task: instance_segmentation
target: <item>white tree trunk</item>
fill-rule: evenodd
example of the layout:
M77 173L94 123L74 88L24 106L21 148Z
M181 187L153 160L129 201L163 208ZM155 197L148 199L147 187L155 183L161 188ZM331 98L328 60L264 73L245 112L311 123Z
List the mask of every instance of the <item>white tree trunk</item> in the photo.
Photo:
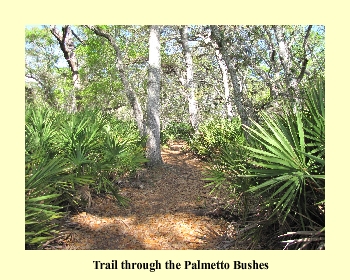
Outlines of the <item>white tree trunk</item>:
M228 70L227 65L226 65L222 55L216 42L210 39L212 38L209 37L205 39L207 43L210 42L213 47L214 48L216 57L221 71L224 89L224 93L227 117L230 119L233 117L233 110L230 98L229 80L228 75Z
M216 41L212 40L209 33L209 36L203 39L205 43L208 44L210 43L213 48L214 48L216 57L219 65L222 76L222 78L224 89L224 94L226 109L226 114L229 119L230 119L234 116L233 111L233 109L230 96L229 79L228 74L228 70L227 66L219 49L219 47Z
M160 139L160 128L159 107L160 93L161 71L160 41L160 26L150 26L149 51L149 75L148 92L147 115L147 135L146 152L146 156L148 160L148 166L154 166L159 165L163 163L161 156Z
M226 108L227 116L230 120L233 117L232 104L231 105L230 94L228 78L228 70L226 65L219 50L215 50L216 54L221 71L224 88L224 92Z
M217 26L210 26L211 32L210 36L212 37L213 41L215 41L219 48L218 50L222 55L222 57L228 69L231 79L233 87L234 93L233 98L234 104L239 115L242 123L249 126L250 120L249 122L248 109L250 108L245 108L243 104L243 100L244 96L243 91L243 83L239 76L238 70L233 63L230 58L229 53L221 37L220 32Z
M284 37L283 34L284 31L282 26L272 26L278 43L278 51L283 69L285 73L285 82L287 87L287 91L290 95L292 100L296 103L297 107L299 104L301 99L299 89L299 85L305 73L307 63L306 52L306 47L312 26L313 25L309 25L306 31L304 38L303 47L304 55L302 63L302 67L300 73L297 78L292 72L293 63L292 59L291 50L292 41L287 42Z
M191 52L188 41L188 26L185 26L180 28L181 39L181 43L183 48L185 59L187 71L187 75L186 88L188 89L188 93L187 95L189 112L190 118L190 122L194 130L197 131L199 122L198 117L198 105L195 96L195 85L193 77L194 76L193 71L193 64Z

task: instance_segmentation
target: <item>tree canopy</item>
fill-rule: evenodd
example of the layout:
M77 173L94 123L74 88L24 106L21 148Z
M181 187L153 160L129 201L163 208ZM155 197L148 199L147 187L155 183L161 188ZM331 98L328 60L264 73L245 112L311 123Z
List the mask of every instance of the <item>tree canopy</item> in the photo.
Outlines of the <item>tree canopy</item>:
M249 119L256 119L260 110L275 110L281 103L302 101L300 88L315 77L324 75L324 42L325 30L322 26L197 26L162 26L160 34L161 70L160 111L161 126L165 126L172 121L189 122L196 128L201 121L214 117L240 117L243 123L249 124ZM139 118L140 124L146 110L148 86L148 54L149 26L108 26L64 26L60 27L40 26L26 29L26 102L42 102L58 108L71 108L75 95L78 108L95 108L110 111L124 118ZM59 34L68 36L61 38L70 41L69 57L61 50L58 38ZM71 63L74 57L74 70Z

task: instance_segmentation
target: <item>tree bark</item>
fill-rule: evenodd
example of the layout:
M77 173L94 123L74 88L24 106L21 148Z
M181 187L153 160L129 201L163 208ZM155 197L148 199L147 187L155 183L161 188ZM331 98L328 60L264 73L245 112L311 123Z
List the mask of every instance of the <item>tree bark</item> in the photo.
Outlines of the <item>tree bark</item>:
M140 135L143 136L145 135L145 131L143 114L142 109L137 96L131 86L127 77L126 72L125 66L123 62L122 55L120 50L115 39L109 34L103 31L96 26L90 26L86 26L91 30L97 35L103 37L109 41L113 48L116 54L116 66L119 72L126 94L128 100L131 107L133 111L134 117L136 121Z
M306 67L308 61L306 57L306 52L305 50L312 26L313 25L309 25L306 32L304 39L303 46L304 56L300 72L297 78L294 73L293 75L292 68L293 64L291 52L291 46L292 42L287 43L283 35L283 26L272 26L277 40L278 46L278 50L281 64L285 73L285 81L287 89L287 92L293 103L298 106L301 99L299 89L299 85L305 73Z
M299 83L300 83L303 78L306 71L306 67L308 62L306 51L306 48L310 34L312 27L312 25L309 25L306 31L305 38L304 36L303 49L303 55L304 55L303 59L300 73L297 79Z
M242 81L240 81L238 69L236 69L235 63L231 60L229 52L226 48L224 41L217 26L210 26L211 33L210 35L213 41L215 41L219 48L219 50L222 55L223 60L224 60L231 78L232 83L234 92L233 99L237 112L240 117L242 124L249 126L250 122L247 108L244 107L243 102L244 95L243 90L243 85Z
M160 93L161 71L160 41L160 26L154 26L154 25L150 27L149 47L149 73L148 92L147 115L147 135L146 152L146 156L148 160L148 166L152 167L154 166L163 164L161 155L160 140L160 128L159 107Z
M297 84L297 83L296 79L294 79L292 74L290 70L291 70L292 65L291 56L289 50L283 36L282 26L273 26L274 32L277 40L278 46L278 50L280 61L284 71L285 75L285 81L287 88L288 92L296 90Z
M198 117L198 106L197 102L195 98L195 84L193 78L193 62L191 52L189 47L188 38L188 26L185 26L180 28L181 39L181 43L182 45L185 58L187 72L187 76L186 87L188 90L187 97L188 101L188 105L190 118L190 122L194 130L197 131L199 122Z
M222 78L224 89L224 93L226 109L226 114L229 119L230 119L234 116L230 96L229 82L228 75L228 70L227 66L219 49L219 48L218 44L209 37L205 38L205 42L206 44L210 43L214 49L215 51L215 55L219 65L222 76Z
M53 34L59 43L61 49L72 73L73 85L75 92L71 92L71 105L70 112L76 112L79 108L79 103L77 106L77 100L81 99L78 93L80 91L81 87L80 79L78 69L78 61L74 49L75 49L73 39L73 34L71 29L69 25L64 25L61 32L57 29L55 25L51 25L50 28L51 33Z

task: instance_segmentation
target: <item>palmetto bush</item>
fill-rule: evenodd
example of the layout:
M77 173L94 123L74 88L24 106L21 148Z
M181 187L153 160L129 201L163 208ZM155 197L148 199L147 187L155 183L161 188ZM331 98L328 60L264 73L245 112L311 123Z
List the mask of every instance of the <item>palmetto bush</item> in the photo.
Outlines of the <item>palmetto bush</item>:
M145 160L143 153L142 140L138 135L136 126L114 120L110 117L97 111L88 111L71 114L53 111L48 108L27 107L26 112L25 138L26 142L26 162L25 166L26 180L25 200L26 204L26 244L33 244L40 245L52 236L55 227L54 220L62 216L63 209L79 208L85 205L86 201L77 195L81 189L99 192L103 191L112 193L121 203L126 203L125 199L120 196L118 188L111 179L111 176L120 176L125 173L135 171Z
M25 241L26 245L40 244L51 238L55 227L51 221L62 216L58 211L62 208L54 204L54 200L60 195L56 193L54 184L56 183L52 178L58 179L59 175L64 171L64 162L58 159L50 161L44 161L37 165L31 165L29 160L26 163L26 177L25 200Z
M53 234L56 233L54 220L63 217L62 207L58 205L61 197L61 189L72 183L82 183L87 181L80 178L74 177L69 173L71 166L68 161L60 157L49 158L47 157L40 160L33 160L28 156L26 156L25 175L26 175L25 186L25 241L26 245L35 245L40 246L46 241L52 238Z
M49 143L53 137L54 133L51 115L47 110L43 109L36 112L31 108L27 108L26 112L25 137L26 146L25 153L25 242L26 246L42 243L51 237L55 227L51 224L51 220L59 217L58 211L60 207L51 204L52 200L56 199L59 195L55 191L52 185L51 177L55 177L62 172L62 163L58 160L49 164L47 157L51 150ZM47 169L42 174L43 167Z
M103 191L112 193L122 204L126 201L118 194L118 189L111 178L115 178L129 172L135 171L145 160L141 143L142 142L137 132L136 126L127 122L115 120L110 116L106 115L99 111L95 110L93 111L85 111L74 114L61 114L59 120L57 138L55 146L59 154L68 160L73 166L72 173L78 177L85 176L94 180L94 184L85 184L93 191L99 192ZM65 199L69 200L69 205L80 204L75 199L75 193L78 186L72 185L64 191Z
M199 154L206 157L210 160L210 166L206 169L204 181L208 181L206 186L212 188L211 192L224 188L227 189L228 199L229 202L226 206L228 211L236 212L240 212L245 220L248 210L248 196L244 192L247 188L249 179L241 176L245 174L248 165L247 160L247 152L244 148L246 141L241 124L240 119L234 118L232 119L218 119L209 122L200 127L200 133L196 135L191 143L193 149Z
M305 101L302 108L293 113L287 110L281 115L272 115L262 114L263 124L254 123L253 127L246 127L247 131L257 144L253 147L246 147L249 152L252 167L248 171L249 175L244 177L260 178L260 184L249 187L249 192L264 199L264 207L270 210L271 215L267 218L271 221L277 221L283 230L285 229L296 234L302 232L311 234L306 238L291 240L289 244L308 244L314 241L324 240L313 235L324 233L325 223L325 124L324 81L319 81L305 92Z
M114 158L116 160L115 164L119 167L117 171L119 176L126 173L132 173L136 171L140 166L140 164L145 162L144 151L146 144L146 138L140 137L136 124L137 123L126 121L120 120L113 118L109 117L107 126L105 126L105 130L108 136L106 140L106 156ZM120 155L116 157L115 154L122 148Z
M25 130L26 154L31 156L32 161L36 158L40 160L43 157L49 156L54 156L55 152L52 148L52 142L55 137L56 132L55 129L55 115L53 111L48 108L35 108L31 106L26 108L25 121Z
M55 113L47 108L36 108L28 107L26 111L25 140L26 144L25 151L25 242L26 246L39 246L52 237L55 232L55 225L52 221L63 216L59 202L61 199L61 189L65 187L69 184L87 182L82 178L78 178L71 175L72 166L67 159L56 154L53 143L56 136L55 123Z
M244 146L247 152L245 159L235 161L228 155L221 157L223 161L222 166L228 166L225 170L235 169L240 177L248 180L245 192L251 195L261 202L259 206L263 215L262 220L257 222L255 227L249 226L253 233L266 234L266 230L275 229L275 236L301 236L303 237L284 241L288 246L295 245L300 249L317 242L321 249L324 245L325 215L325 124L324 79L305 90L303 106L296 111L284 109L283 113L278 115L262 113L260 123L252 121L252 127L244 127L249 136L249 145ZM240 171L236 168L238 163L243 164L245 168ZM228 172L224 170L221 174L221 180L227 176Z

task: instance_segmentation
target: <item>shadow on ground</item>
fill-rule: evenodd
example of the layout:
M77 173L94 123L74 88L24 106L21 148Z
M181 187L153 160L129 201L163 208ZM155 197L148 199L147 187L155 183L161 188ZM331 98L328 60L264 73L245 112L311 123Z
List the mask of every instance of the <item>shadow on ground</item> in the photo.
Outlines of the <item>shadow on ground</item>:
M130 200L129 206L123 207L117 204L115 199L108 195L93 196L93 203L91 208L77 214L70 216L62 227L62 232L65 232L65 240L60 249L109 250L175 250L198 249L216 249L222 234L227 227L227 221L211 218L205 215L205 210L209 207L208 203L213 201L210 197L210 189L204 187L205 183L202 179L204 167L204 163L191 155L181 150L181 144L176 144L167 149L163 149L162 155L165 165L154 169L146 170L135 180L125 180L120 186L120 194Z

